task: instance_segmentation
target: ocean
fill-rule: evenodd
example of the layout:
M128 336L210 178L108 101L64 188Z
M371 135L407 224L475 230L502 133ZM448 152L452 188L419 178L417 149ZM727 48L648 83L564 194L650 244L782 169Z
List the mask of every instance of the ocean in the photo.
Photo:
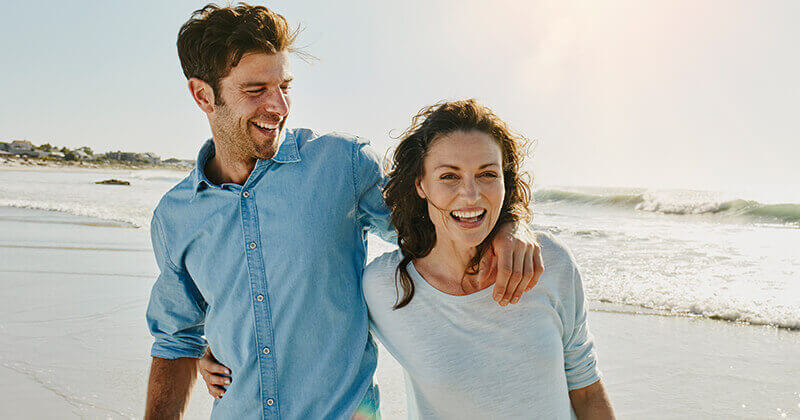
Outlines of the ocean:
M800 329L800 197L790 195L792 191L723 192L632 188L538 186L534 189L533 228L554 233L569 245L581 267L586 296L592 305L609 305L621 311L645 310L794 329ZM0 206L40 209L117 221L148 229L151 214L161 196L187 174L166 170L88 170L44 168L40 169L0 170ZM370 258L393 248L389 245L370 235ZM94 182L111 178L130 181L130 186L98 185Z

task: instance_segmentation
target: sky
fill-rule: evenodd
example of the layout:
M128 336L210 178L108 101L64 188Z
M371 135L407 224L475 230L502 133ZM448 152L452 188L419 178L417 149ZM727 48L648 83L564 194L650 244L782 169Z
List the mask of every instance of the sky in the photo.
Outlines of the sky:
M528 164L538 185L589 185L711 189L800 189L800 25L800 2L791 0L751 1L475 1L471 0L386 2L341 0L336 2L298 1L250 2L266 5L304 28L297 44L320 60L309 64L295 57L291 66L295 77L289 126L353 133L371 139L378 150L387 150L421 107L445 99L475 98L489 106L514 129L537 143ZM203 1L0 1L0 141L19 139L76 147L86 145L96 150L151 151L165 157L194 158L201 143L211 135L206 117L191 100L174 46L179 27Z

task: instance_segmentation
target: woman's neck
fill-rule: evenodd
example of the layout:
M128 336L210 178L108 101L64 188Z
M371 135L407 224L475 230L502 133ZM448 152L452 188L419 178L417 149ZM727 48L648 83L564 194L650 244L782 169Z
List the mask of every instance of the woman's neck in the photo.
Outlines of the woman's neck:
M480 281L476 274L471 275L465 274L476 251L476 247L460 246L452 241L437 241L435 246L427 256L414 260L414 265L427 282L442 292L455 295L465 295L474 293L492 285L494 278L485 278Z

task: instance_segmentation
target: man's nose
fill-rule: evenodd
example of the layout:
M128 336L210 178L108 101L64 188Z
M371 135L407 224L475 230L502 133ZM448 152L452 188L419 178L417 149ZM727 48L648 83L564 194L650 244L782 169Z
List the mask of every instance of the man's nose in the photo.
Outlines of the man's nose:
M288 96L282 89L278 88L271 92L271 94L266 96L264 105L267 111L273 114L277 114L283 117L287 115L289 110L289 103Z

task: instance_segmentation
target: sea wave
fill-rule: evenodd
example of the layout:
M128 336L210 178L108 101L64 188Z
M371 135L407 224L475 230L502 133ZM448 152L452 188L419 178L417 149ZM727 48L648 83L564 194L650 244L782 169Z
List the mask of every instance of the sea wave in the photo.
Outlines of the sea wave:
M187 175L188 171L170 170L164 170L154 169L152 170L143 170L131 171L128 176L130 178L149 181L166 181L176 183L184 179Z
M552 189L542 189L534 193L536 203L555 203L585 205L610 206L642 211L674 215L708 215L732 218L743 218L756 222L788 224L800 226L800 203L787 203L773 204L739 198L727 199L718 199L714 193L707 193L686 191L676 192L645 191L622 194L610 194Z
M52 211L93 218L125 223L137 228L149 228L150 213L146 209L128 208L117 208L99 205L95 203L79 203L25 200L16 200L0 199L0 207L10 207Z

